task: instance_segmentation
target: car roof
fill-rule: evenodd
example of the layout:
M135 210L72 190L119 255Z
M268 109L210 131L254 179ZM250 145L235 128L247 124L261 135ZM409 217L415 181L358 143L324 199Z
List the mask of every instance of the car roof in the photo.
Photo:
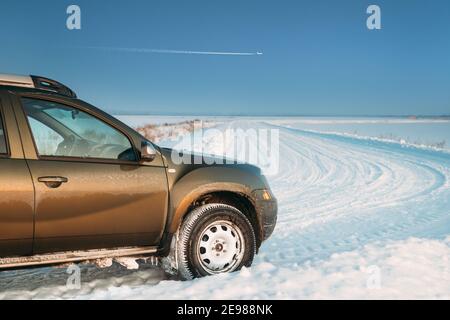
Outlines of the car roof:
M32 76L26 76L7 74L0 74L0 85L5 86L16 86L30 88L34 88L34 83L31 77Z
M64 96L71 98L77 98L76 93L68 87L57 81L47 78L41 76L37 76L31 75L27 76L7 74L0 74L0 88L7 87L8 90L23 91L28 91L23 89L28 89L32 91L32 92L51 93Z

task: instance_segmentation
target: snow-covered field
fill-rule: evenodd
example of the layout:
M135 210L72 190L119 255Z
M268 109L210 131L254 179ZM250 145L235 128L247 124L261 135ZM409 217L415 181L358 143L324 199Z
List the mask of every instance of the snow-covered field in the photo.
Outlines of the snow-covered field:
M419 118L371 117L367 118L357 117L338 118L326 117L239 117L240 120L255 122L268 122L290 128L296 128L304 130L332 133L350 136L364 137L389 142L399 142L405 144L412 144L420 147L432 147L436 149L442 149L450 151L450 117L432 118ZM124 115L116 117L134 127L138 127L150 123L155 124L174 123L199 119L199 117L193 116L129 116ZM217 123L234 121L235 117L215 116L202 116L202 120L213 121Z
M378 139L376 133L360 139L357 133L335 131L336 120L329 129L313 127L286 119L262 119L234 118L225 120L216 119L218 129L236 128L279 129L280 166L277 175L267 176L272 188L279 201L279 219L274 234L263 246L252 267L239 272L183 282L167 278L160 269L146 265L137 271L127 270L115 264L110 269L100 269L91 265L82 266L81 289L70 289L65 285L68 277L64 268L40 268L0 273L0 299L14 298L135 299L299 299L405 298L450 299L450 154L446 148L418 146L413 142ZM222 150L215 136L208 136L204 150L212 154ZM444 121L444 128L437 129L433 137L437 140L444 139L450 130L450 123ZM386 123L380 123L379 133L386 130ZM397 130L395 134L406 139L405 133ZM426 131L434 130L432 125L442 126L437 122L431 124ZM415 129L407 134L417 135ZM420 127L420 120L413 123Z

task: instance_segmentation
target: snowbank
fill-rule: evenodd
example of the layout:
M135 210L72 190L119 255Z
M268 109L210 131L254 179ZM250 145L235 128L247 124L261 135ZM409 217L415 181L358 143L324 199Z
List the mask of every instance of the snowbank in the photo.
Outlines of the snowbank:
M396 241L383 245L370 244L358 250L333 255L326 260L316 263L307 262L295 268L278 267L270 263L259 261L252 267L233 274L225 274L186 282L171 280L164 280L155 285L154 280L150 276L146 281L142 271L135 273L120 281L114 278L100 284L84 283L80 291L67 290L64 286L48 288L40 293L26 292L17 292L0 295L1 299L9 297L55 299L65 298L86 299L350 299L450 299L449 285L450 281L449 265L450 249L450 236L444 240L434 240L413 238L401 241ZM125 279L128 285L124 285Z

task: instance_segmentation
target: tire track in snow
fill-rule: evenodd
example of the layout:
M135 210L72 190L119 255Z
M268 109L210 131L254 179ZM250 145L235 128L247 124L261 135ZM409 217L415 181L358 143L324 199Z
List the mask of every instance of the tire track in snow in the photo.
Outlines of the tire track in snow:
M399 240L414 236L436 237L441 238L450 233L450 194L449 181L450 155L437 152L420 152L392 144L361 142L356 139L346 139L328 134L313 133L271 124L267 122L243 121L238 120L221 126L221 130L241 128L266 129L275 128L280 130L280 170L276 176L268 177L272 188L279 201L279 218L276 229L271 239L264 245L256 261L265 261L284 266L298 265L308 260L314 261L327 258L332 254L356 249L372 242L381 242L389 240ZM207 143L213 148L205 150L214 154L214 146L220 145L216 142ZM237 149L245 147L241 139Z

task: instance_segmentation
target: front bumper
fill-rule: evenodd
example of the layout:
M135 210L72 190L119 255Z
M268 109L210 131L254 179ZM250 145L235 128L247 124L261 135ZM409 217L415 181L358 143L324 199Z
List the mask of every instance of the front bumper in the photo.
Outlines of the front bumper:
M269 190L255 190L253 193L255 197L255 203L256 209L258 213L261 230L261 241L265 241L270 237L274 230L276 225L277 219L278 207L277 200ZM268 198L267 194L271 195Z

